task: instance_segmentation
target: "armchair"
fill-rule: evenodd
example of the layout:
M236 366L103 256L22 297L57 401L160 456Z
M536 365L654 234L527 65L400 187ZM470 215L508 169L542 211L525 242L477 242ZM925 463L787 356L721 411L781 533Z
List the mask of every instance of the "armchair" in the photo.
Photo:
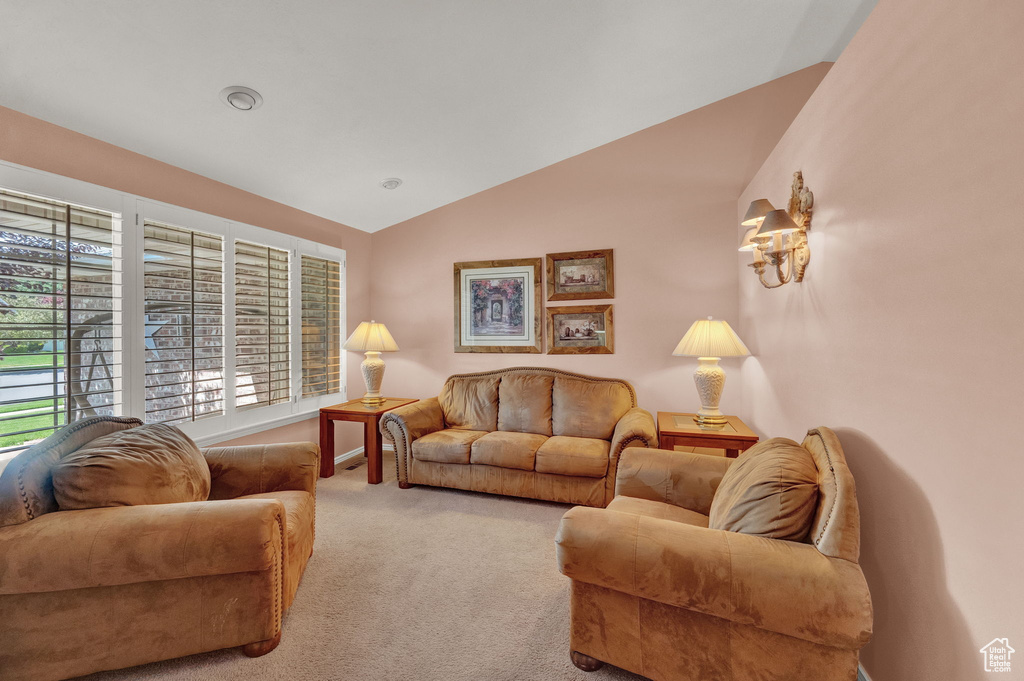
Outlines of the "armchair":
M859 520L854 485L838 439L828 428L811 430L802 444L817 470L817 501L805 539L792 541L713 528L715 496L729 468L741 461L702 455L660 450L627 449L622 455L616 482L616 496L606 509L574 508L564 515L556 540L560 572L571 578L570 639L572 661L584 671L594 671L607 662L655 680L805 679L854 681L857 674L858 651L870 638L872 623L870 595L859 565Z
M319 468L319 448L311 443L202 449L211 470L212 487L209 501L59 510L54 494L51 469L62 459L98 437L142 425L138 418L94 417L74 423L18 455L0 472L0 679L26 681L60 679L235 646L251 657L271 652L280 640L282 615L290 605L313 546L315 484Z

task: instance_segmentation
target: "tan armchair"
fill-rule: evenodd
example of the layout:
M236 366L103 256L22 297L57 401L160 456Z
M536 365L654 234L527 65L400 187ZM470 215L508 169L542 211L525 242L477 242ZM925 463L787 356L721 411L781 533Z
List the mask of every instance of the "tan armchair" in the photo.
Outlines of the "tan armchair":
M290 605L313 546L315 486L319 468L319 448L311 443L202 449L212 474L210 501L60 510L54 496L51 470L56 463L98 437L140 425L138 418L92 417L69 426L17 456L0 473L0 679L24 681L59 679L235 646L252 657L272 651L280 639L282 616Z
M873 623L870 596L859 564L859 519L854 484L837 437L828 428L811 430L802 444L817 470L817 493L802 540L790 541L708 527L715 497L726 471L739 460L660 450L626 449L619 464L615 497L606 509L572 508L564 517L556 539L560 571L571 579L571 657L582 670L594 671L606 662L658 681L731 681L735 679L832 681L857 679L858 650L869 640ZM764 517L779 510L754 510Z

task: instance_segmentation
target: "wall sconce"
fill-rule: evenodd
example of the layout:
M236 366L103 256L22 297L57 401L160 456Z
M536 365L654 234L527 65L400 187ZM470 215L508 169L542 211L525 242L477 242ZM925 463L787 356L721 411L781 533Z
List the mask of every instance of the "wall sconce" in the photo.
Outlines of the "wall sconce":
M810 259L810 253L806 233L810 227L813 205L813 194L804 184L801 170L793 174L792 190L787 210L775 209L767 199L758 199L752 202L741 224L750 227L744 235L739 250L752 252L754 260L750 265L757 274L762 285L767 288L776 288L792 281L801 282ZM775 284L765 280L765 271L770 265L776 271Z

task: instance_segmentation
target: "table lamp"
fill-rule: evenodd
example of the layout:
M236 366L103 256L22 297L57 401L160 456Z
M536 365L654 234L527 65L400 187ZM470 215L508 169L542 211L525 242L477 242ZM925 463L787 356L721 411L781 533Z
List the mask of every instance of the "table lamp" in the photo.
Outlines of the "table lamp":
M718 364L721 357L732 356L745 356L751 354L726 321L709 318L695 321L680 341L672 354L676 356L685 356L698 357L699 365L694 374L694 378L701 403L701 407L694 419L700 427L714 428L723 426L727 421L718 408L725 381L725 372Z
M368 407L378 406L384 402L380 390L385 369L385 364L380 356L382 352L391 352L398 351L399 347L384 324L373 321L368 322L361 322L342 347L347 350L365 352L365 360L360 364L366 387L366 392L362 399L362 403Z

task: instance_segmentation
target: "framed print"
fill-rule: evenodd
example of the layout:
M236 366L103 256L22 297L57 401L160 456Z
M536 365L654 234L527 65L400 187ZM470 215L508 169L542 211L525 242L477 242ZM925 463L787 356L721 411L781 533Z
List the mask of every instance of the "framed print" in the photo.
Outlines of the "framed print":
M547 287L547 301L614 298L613 249L605 250L571 252L550 254L546 255Z
M541 258L454 263L455 301L455 352L541 353L542 347L541 308Z
M552 307L547 307L547 333L549 341L548 354L612 354L614 350L613 315L611 304L595 305Z

